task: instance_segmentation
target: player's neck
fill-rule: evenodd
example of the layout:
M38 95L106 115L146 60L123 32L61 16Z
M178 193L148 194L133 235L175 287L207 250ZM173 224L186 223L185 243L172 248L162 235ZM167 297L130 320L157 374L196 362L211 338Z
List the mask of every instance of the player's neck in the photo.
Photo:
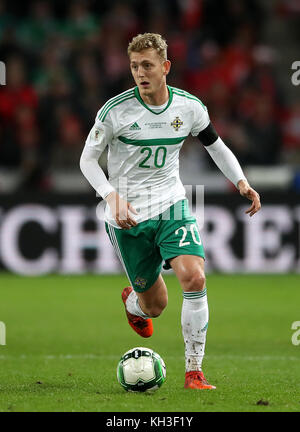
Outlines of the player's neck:
M145 94L140 94L141 97L145 104L153 106L160 106L166 103L169 99L169 93L168 88L165 84L162 89L161 89L157 92L153 94L143 95Z

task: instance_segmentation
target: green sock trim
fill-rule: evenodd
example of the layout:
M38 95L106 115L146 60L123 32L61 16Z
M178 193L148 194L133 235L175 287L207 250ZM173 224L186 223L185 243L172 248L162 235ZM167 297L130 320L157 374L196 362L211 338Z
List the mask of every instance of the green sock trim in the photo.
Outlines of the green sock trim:
M206 296L207 291L206 287L205 289L201 291L191 292L183 292L183 297L186 299L193 299L202 298Z

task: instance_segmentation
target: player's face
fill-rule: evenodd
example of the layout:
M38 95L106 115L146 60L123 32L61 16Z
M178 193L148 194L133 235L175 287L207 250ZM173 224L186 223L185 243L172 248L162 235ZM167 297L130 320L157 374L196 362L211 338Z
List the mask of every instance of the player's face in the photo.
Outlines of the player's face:
M141 97L153 96L163 88L166 84L166 76L169 72L171 64L169 60L164 61L158 54L155 49L149 48L151 49L146 49L140 52L133 52L130 56L130 65L132 74L136 84L138 86Z

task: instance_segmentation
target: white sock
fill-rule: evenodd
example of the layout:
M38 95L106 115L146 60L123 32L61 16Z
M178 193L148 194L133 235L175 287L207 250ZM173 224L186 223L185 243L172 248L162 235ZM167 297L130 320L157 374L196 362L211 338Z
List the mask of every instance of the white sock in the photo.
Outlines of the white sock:
M140 306L138 301L138 297L134 290L133 290L128 297L126 301L126 308L129 313L139 316L143 318L149 318L142 310Z
M206 337L209 316L206 289L206 287L203 291L193 292L183 292L183 301L181 319L182 330L185 346L185 360L186 372L193 371L201 371L202 361L204 356Z

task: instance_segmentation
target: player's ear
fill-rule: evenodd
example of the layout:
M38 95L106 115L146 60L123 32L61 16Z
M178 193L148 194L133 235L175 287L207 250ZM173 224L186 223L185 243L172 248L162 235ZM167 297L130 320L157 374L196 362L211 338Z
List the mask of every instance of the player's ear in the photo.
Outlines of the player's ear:
M165 75L168 75L170 71L171 66L171 62L169 60L165 60L163 64L164 72Z

